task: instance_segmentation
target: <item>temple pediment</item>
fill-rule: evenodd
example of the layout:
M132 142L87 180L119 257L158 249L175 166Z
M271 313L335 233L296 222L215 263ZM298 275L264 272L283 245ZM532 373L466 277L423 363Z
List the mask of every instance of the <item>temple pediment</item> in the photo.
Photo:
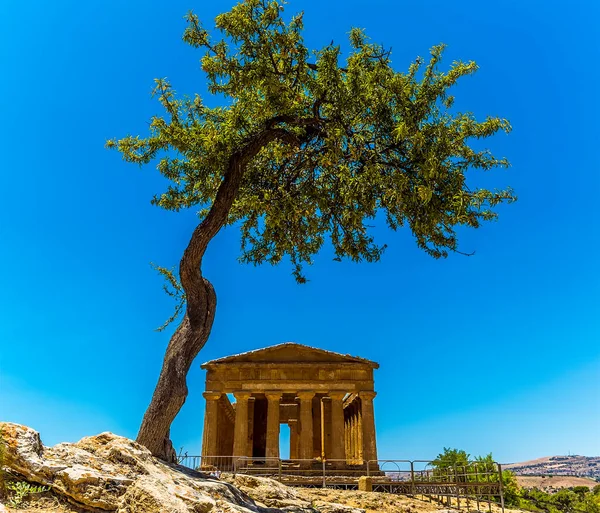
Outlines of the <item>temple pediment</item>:
M296 343L289 342L281 344L213 360L202 364L202 368L207 368L210 366L224 364L242 364L246 363L261 364L292 363L347 364L358 364L367 365L373 368L380 367L377 363L366 359L316 348Z

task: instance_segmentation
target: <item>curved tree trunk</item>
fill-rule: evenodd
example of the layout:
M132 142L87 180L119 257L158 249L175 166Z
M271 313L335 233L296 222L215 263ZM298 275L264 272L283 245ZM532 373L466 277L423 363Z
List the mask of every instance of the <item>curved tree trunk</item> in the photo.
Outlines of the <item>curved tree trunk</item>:
M188 391L186 382L187 374L193 361L206 342L210 333L214 319L216 304L216 295L212 286L208 280L203 279L206 298L206 308L204 312L204 322L193 328L187 314L173 335L167 348L160 376L150 404L145 414L136 440L149 449L153 455L169 462L175 462L176 454L169 437L170 428L171 424L185 402Z
M150 404L145 414L136 440L149 449L153 455L167 461L174 462L176 456L169 437L170 425L183 405L187 396L186 376L193 361L208 339L214 319L216 304L216 294L210 282L203 277L201 269L202 259L210 241L227 222L229 212L237 196L246 165L269 142L279 139L295 145L299 144L297 137L281 128L274 128L273 124L279 120L273 120L265 129L258 133L230 157L227 168L212 205L207 215L195 229L180 262L179 273L182 286L185 292L187 305L184 319L173 335L167 348L160 376Z

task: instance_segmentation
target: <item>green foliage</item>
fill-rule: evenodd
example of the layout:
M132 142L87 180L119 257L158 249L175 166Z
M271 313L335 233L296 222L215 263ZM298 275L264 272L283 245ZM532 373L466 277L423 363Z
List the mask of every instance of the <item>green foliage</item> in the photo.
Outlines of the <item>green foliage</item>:
M532 511L543 511L549 513L600 513L600 497L596 495L587 486L579 486L571 489L562 489L554 493L548 493L536 488L530 489L522 489L520 493L521 499L520 508Z
M496 482L498 481L497 463L493 459L491 452L485 456L478 456L471 460L471 456L463 450L454 449L445 447L431 464L435 472L443 476L444 473L456 473L458 480L465 482L474 482L481 479ZM520 488L513 472L504 470L502 473L502 480L505 505L517 507L520 505Z
M521 507L521 494L520 496L521 488L517 481L516 475L512 471L508 470L502 470L502 479L504 499L505 505L512 507Z
M181 284L177 278L173 270L151 263L151 266L161 274L165 280L165 284L162 286L166 294L174 298L177 303L174 312L169 319L159 327L158 327L156 331L162 331L179 316L185 305L186 297L185 292Z
M343 63L340 47L334 44L312 51L303 44L303 14L293 15L288 23L283 19L284 0L244 0L216 18L215 27L221 38L213 38L193 13L188 14L183 41L204 52L201 62L210 93L224 100L221 107L208 107L198 94L192 98L178 96L167 79L157 79L154 92L166 112L151 119L149 136L130 136L106 142L108 147L117 148L126 161L143 165L156 161L158 171L171 182L165 191L154 198L152 203L172 211L198 206L200 218L205 220L234 165L243 166L243 175L223 224L238 224L241 228L241 262L278 264L285 256L291 260L296 280L304 282L303 268L329 239L337 259L377 261L386 246L375 242L369 226L377 216L393 230L407 225L412 232L419 247L437 259L458 251L457 226L479 227L483 221L495 220L497 205L516 199L510 189L494 191L467 186L467 170L488 170L509 165L507 159L495 157L490 151L473 148L472 142L511 129L507 120L491 116L478 122L472 113L452 110L454 98L449 92L459 79L478 70L474 62L453 62L444 72L440 68L444 45L433 47L428 61L418 58L404 73L394 70L388 49L374 43L359 29L350 30L351 51Z
M470 455L463 450L452 449L444 447L443 452L438 455L435 460L432 461L432 466L437 469L442 469L453 468L456 466L468 466L470 462Z
M597 495L592 494L587 492L583 497L577 504L579 510L588 513L600 513L600 500Z
M23 481L7 482L7 488L13 492L9 500L9 504L13 507L17 508L21 506L28 497L33 494L42 493L49 490L49 487L39 486L35 486Z
M592 490L586 486L577 486L570 489L562 489L553 494L545 492L536 488L526 489L520 487L513 471L502 470L502 480L504 501L506 506L512 507L534 512L557 513L600 513L600 485L595 486ZM495 482L498 480L497 465L494 461L491 453L483 457L479 456L471 460L469 454L462 450L446 448L432 462L432 468L442 476L446 473L455 473L465 481L474 481L478 479L491 480Z

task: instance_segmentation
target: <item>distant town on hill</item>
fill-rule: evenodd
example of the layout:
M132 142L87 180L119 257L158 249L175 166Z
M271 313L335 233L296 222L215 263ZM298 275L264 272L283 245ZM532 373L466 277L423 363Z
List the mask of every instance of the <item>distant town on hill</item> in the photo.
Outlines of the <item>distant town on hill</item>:
M545 457L525 462L509 464L502 466L506 469L512 470L516 475L525 476L529 475L570 476L586 477L600 481L600 456L592 457L574 455L567 456L555 456Z

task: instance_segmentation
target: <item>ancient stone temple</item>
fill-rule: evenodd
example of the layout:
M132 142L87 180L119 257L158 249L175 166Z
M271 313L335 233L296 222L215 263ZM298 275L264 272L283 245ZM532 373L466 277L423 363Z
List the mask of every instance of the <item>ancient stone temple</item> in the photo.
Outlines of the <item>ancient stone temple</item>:
M280 458L280 424L288 424L290 431L290 458L303 460L309 464L311 460L336 460L339 467L363 465L377 459L375 424L373 402L375 396L373 372L379 366L376 362L292 343L278 345L210 361L201 366L207 371L205 396L206 406L202 453L203 457L226 456L257 458ZM235 402L231 403L228 394L232 394Z

